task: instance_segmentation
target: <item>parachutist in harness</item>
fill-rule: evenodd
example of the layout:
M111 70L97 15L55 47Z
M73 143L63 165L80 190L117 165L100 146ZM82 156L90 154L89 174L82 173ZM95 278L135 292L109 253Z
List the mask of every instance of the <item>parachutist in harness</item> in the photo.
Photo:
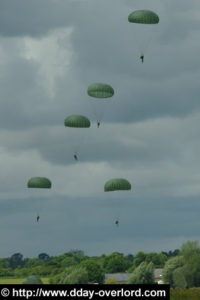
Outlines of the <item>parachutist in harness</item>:
M140 57L140 58L143 64L144 60L144 56L143 53Z
M119 224L119 222L118 218L115 222L115 224L118 228Z
M74 158L77 162L78 160L77 154L74 154Z
M97 127L98 129L100 125L100 121L97 121Z
M39 222L40 217L41 216L37 215L37 222Z

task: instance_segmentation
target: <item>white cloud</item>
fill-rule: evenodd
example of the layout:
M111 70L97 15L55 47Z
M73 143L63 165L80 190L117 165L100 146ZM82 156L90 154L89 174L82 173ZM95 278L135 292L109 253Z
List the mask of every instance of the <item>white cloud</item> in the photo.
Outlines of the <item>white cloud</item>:
M34 62L38 65L39 71L39 78L38 79L41 83L50 98L55 98L56 94L56 82L68 72L69 72L71 66L70 63L73 54L72 47L70 39L73 32L73 27L58 29L49 33L49 34L43 37L38 38L34 38L28 37L24 38L25 49L24 56L25 58Z

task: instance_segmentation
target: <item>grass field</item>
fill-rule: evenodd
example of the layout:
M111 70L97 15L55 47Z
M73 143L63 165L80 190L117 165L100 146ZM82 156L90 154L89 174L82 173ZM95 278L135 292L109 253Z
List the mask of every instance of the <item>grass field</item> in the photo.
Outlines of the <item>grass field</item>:
M170 300L200 300L200 288L193 288L189 289L181 290L183 289L177 289L173 290L173 288L170 292Z
M14 278L6 277L4 278L0 278L0 284L22 284L22 282L27 278ZM48 284L49 282L48 280L50 279L46 278L41 278L41 279L44 284Z

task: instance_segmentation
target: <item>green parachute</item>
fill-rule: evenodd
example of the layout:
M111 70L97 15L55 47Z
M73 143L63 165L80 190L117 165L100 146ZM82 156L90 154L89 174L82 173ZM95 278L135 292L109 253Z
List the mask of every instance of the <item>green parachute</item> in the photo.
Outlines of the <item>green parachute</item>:
M97 120L97 126L99 127L101 121L110 101L106 98L111 98L114 94L114 89L109 85L105 83L93 83L95 84L91 84L88 88L87 93L90 97L96 98L95 100L91 99L90 103L91 103L93 109L94 115Z
M82 144L83 144L84 140L85 139L87 130L84 130L91 126L91 122L90 121L87 117L80 115L71 115L67 117L64 122L65 127L69 128L68 133L69 145L73 153L73 156L76 161L78 161L78 153Z
M83 128L89 128L91 124L88 118L84 116L80 115L71 115L69 116L65 119L64 124L66 127Z
M128 20L129 22L134 24L133 29L134 27L134 42L140 52L140 58L143 63L144 60L144 53L149 45L156 31L157 26L156 26L159 22L159 17L155 12L148 10L137 10L128 15Z
M29 179L27 185L28 189L30 189L30 197L32 201L32 204L36 211L37 217L37 222L39 222L40 217L40 213L42 202L43 201L39 201L38 198L42 197L42 198L47 196L47 190L51 189L52 185L51 181L48 178L44 177L33 177Z
M156 13L149 10L138 10L133 12L128 16L128 21L131 23L150 24L158 24L159 22L159 17Z
M52 184L51 185L51 181L47 178L43 177L33 177L28 181L27 186L29 188L35 188L50 189Z
M105 183L104 188L104 192L122 191L124 191L131 190L131 186L130 182L126 179L122 178L113 178L115 179L111 179ZM115 216L115 221L114 223L117 228L119 225L119 220L121 211L120 209L120 214L118 210L118 213L116 217ZM111 199L115 201L116 203L116 199ZM116 215L116 209L114 209L115 213Z
M89 86L87 91L89 96L97 98L108 98L113 96L114 94L114 90L110 85L103 83L96 83Z
M128 180L121 178L113 178L115 179L111 179L105 183L104 187L104 191L107 192L112 191L129 190L131 190L131 185Z

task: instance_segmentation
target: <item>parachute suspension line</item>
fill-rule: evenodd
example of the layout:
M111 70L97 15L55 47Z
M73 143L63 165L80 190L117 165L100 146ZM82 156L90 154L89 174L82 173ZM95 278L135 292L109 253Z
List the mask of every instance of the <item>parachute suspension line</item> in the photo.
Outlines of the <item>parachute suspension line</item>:
M157 26L151 25L148 26L153 26L155 27L150 29L152 30L147 30L150 32L146 33L146 37L144 42L142 44L141 42L140 48L139 50L141 54L145 55L149 52L150 46L151 46L156 34L157 29L158 30ZM148 38L147 36L148 34Z
M91 97L96 99L91 99L90 101L93 113L96 119L97 125L98 129L107 109L110 104L111 100L106 98L111 98L114 94L114 90L110 85L103 83L94 83L88 87L87 94Z
M124 191L126 191L131 190L131 186L130 182L126 179L122 178L115 178L108 180L104 185L104 192ZM120 215L118 212L118 216L115 220L115 224L118 228L119 224L119 219Z
M35 205L35 202L32 195L30 196L31 204L31 208L35 216L35 213L37 215L38 210Z
M95 119L96 123L101 123L104 118L106 114L109 110L113 100L112 98L108 100L107 99L95 100L90 100L91 104L91 107L92 113Z
M86 129L90 127L91 124L89 119L87 117L80 115L70 115L65 119L64 124L67 128L70 135L71 141L71 143L70 144L73 151L73 156L76 161L78 161L78 155L80 148L82 145L86 137L87 131Z
M39 216L41 215L41 211L38 206L38 205L34 199L35 197L33 195L30 195L31 209L34 216L34 220L35 218L37 221L38 217ZM32 192L30 193L32 194Z
M34 177L30 178L27 184L27 187L31 189L30 191L31 195L30 194L31 202L33 202L33 206L37 216L36 217L37 222L39 221L40 217L40 210L38 206L37 201L35 201L34 192L32 191L36 190L37 191L43 189L45 191L46 189L50 189L52 184L51 185L51 181L47 178L43 177ZM38 195L39 197L39 192Z
M154 29L154 27L156 31L157 26L154 26L159 23L159 17L155 12L148 10L137 10L128 15L128 21L134 25L134 30L135 30L137 34L135 36L139 38L139 45L140 57L143 63L144 59L144 56L147 52L147 48L148 48L153 38L154 33L155 35Z
M81 130L77 128L75 131L75 128L72 132L71 130L68 141L70 141L70 146L72 154L72 155L76 155L78 158L80 155L81 149L82 149L86 139L87 135L87 130Z

